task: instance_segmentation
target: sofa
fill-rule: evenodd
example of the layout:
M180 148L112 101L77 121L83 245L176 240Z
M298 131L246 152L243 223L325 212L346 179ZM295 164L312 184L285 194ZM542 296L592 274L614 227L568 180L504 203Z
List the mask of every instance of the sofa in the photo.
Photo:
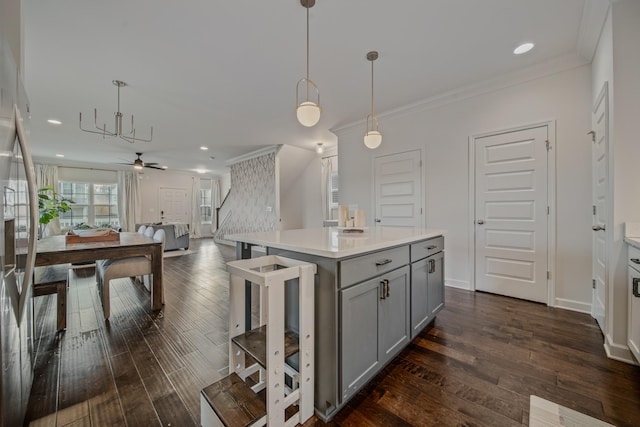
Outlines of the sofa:
M163 229L165 232L165 251L169 251L179 249L189 249L189 228L188 224L176 223L144 223L142 224L136 224L136 231L142 225L149 227L153 227L154 230Z

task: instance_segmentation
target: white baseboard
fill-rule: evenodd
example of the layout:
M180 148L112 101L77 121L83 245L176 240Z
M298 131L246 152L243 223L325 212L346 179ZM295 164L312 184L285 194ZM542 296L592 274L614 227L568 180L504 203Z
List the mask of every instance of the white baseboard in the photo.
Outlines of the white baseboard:
M578 301L560 298L555 299L554 307L583 313L591 314L591 304Z
M609 335L607 334L605 341L604 346L606 353L609 358L630 364L637 365L636 361L628 347L629 346L613 343L611 340Z
M469 281L465 281L452 279L445 279L445 286L461 289L468 290L472 290Z

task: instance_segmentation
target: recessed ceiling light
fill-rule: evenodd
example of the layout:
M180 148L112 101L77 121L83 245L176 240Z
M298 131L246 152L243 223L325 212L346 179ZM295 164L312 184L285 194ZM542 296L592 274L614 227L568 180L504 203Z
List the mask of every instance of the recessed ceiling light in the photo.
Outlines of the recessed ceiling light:
M201 146L200 149L204 151L208 150L208 147L206 146Z
M65 157L64 154L55 154L55 156L61 158Z
M47 122L51 124L57 125L61 125L62 123L61 121L54 119L48 119Z
M197 169L196 172L200 174L204 174L206 171L207 170L201 169Z
M517 55L523 54L530 51L534 47L534 43L528 42L520 45L514 49L513 53Z

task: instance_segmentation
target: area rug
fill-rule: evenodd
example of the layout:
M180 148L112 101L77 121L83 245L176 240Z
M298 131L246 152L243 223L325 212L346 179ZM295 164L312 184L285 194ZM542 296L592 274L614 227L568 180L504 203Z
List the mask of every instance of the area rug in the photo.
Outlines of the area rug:
M530 413L529 426L532 427L593 427L615 427L613 425L546 400L534 395L530 395Z
M168 251L163 253L163 257L166 258L175 257L185 255L195 254L196 252L197 251L189 250L174 250L172 251Z

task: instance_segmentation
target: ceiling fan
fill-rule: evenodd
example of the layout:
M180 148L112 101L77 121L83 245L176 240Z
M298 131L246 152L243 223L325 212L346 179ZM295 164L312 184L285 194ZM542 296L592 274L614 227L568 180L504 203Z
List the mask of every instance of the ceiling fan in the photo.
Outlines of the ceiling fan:
M141 157L143 153L138 152L136 153L137 157L132 163L118 163L121 164L130 165L134 166L135 169L143 169L143 166L144 167L161 170L165 170L168 168L165 166L158 166L158 163L154 162L150 163L145 163L141 158Z

